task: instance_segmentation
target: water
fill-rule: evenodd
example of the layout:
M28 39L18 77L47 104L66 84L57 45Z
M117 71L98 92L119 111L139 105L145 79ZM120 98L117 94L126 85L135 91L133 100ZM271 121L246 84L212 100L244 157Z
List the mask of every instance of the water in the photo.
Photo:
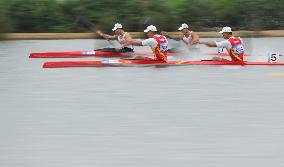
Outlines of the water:
M237 167L241 166L280 167L284 165L284 102L283 75L284 67L230 67L190 66L159 68L149 67L82 68L54 69L41 69L42 63L51 59L28 59L28 53L33 52L47 51L90 50L95 46L108 44L103 42L88 40L49 40L45 41L0 41L0 166L7 167L92 167L96 166L103 167L170 167L174 166L179 167ZM251 54L259 54L272 51L283 53L283 38L257 38L248 40ZM203 48L207 52L216 50L211 48ZM143 51L148 48L138 48Z

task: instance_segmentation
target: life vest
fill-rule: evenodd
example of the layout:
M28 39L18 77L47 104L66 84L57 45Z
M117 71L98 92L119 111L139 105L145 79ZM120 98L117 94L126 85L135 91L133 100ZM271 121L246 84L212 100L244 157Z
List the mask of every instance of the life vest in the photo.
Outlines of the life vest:
M228 54L229 54L233 62L234 61L243 61L244 53L244 49L242 41L239 37L230 37L228 40L230 43L232 47L228 50Z
M167 60L167 56L166 52L167 50L168 42L165 36L159 35L154 35L153 37L157 42L158 43L157 46L152 49L155 56L156 61L157 60L166 62Z

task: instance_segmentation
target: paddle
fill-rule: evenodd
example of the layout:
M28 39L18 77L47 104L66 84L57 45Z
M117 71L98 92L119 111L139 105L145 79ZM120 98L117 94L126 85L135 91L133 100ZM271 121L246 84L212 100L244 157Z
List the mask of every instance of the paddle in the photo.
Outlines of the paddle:
M88 19L86 19L88 18L82 15L78 15L80 16L77 16L77 21L81 24L86 28L90 30L95 33L96 33L97 29L95 25L96 24L94 24ZM112 48L109 48L108 50L108 48L104 48L103 51L116 51ZM108 40L107 40L110 45L114 47L116 46Z
M96 32L96 30L97 30L95 25L91 22L84 16L82 15L81 15L77 16L77 18L78 22L84 26L88 29L92 31L92 32Z

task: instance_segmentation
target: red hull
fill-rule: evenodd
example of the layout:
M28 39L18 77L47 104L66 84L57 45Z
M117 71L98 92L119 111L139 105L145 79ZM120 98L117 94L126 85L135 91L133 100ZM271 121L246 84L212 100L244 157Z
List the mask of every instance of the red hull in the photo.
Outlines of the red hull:
M128 54L117 52L96 51L71 51L69 52L50 52L32 53L30 54L29 58L72 58L89 57L121 57L129 55L129 52ZM132 54L139 55L152 55L152 52L135 52ZM174 53L168 52L168 54L172 54Z
M284 63L279 63L259 62L243 62L245 63L236 62L222 61L224 62L206 60L198 61L169 61L166 63L160 61L150 60L134 60L120 59L116 59L114 60L87 60L71 61L51 62L47 62L43 64L43 68L55 68L76 67L96 67L117 66L131 66L144 65L165 66L171 66L176 65L174 66L181 65L204 65L223 66L284 66Z
M92 56L103 57L114 57L123 56L122 53L118 52L113 52L95 51L72 51L68 52L49 52L35 53L31 53L29 57L30 58L73 58L88 57Z

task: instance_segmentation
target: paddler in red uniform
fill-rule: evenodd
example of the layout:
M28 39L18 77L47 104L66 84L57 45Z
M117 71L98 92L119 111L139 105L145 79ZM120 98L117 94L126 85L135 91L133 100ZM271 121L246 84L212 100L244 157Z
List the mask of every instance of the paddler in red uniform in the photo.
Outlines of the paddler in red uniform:
M243 62L244 55L244 51L243 42L241 38L232 35L232 31L230 27L223 27L222 31L221 31L218 33L222 34L224 39L226 39L226 40L219 42L215 42L211 41L207 42L200 42L200 44L204 44L210 47L226 48L230 57L231 57L231 61L236 61ZM227 59L216 57L214 57L213 60L218 61L227 61Z
M154 25L150 25L143 31L146 33L149 38L145 40L141 41L130 41L124 45L146 46L149 46L152 50L154 55L154 59L148 58L144 59L147 60L151 60L163 62L167 62L167 56L166 52L167 50L168 42L166 37L162 35L158 35L157 30L157 29Z
M108 40L118 40L118 42L122 45L132 40L132 39L131 35L127 32L124 31L122 24L118 23L116 23L113 28L112 31L116 32L115 33L114 35L110 35L102 33L101 31L97 31L96 33L100 36ZM123 47L122 47L118 50L115 48L110 48L98 49L104 51L124 52L133 52L134 50L132 45L127 45Z

